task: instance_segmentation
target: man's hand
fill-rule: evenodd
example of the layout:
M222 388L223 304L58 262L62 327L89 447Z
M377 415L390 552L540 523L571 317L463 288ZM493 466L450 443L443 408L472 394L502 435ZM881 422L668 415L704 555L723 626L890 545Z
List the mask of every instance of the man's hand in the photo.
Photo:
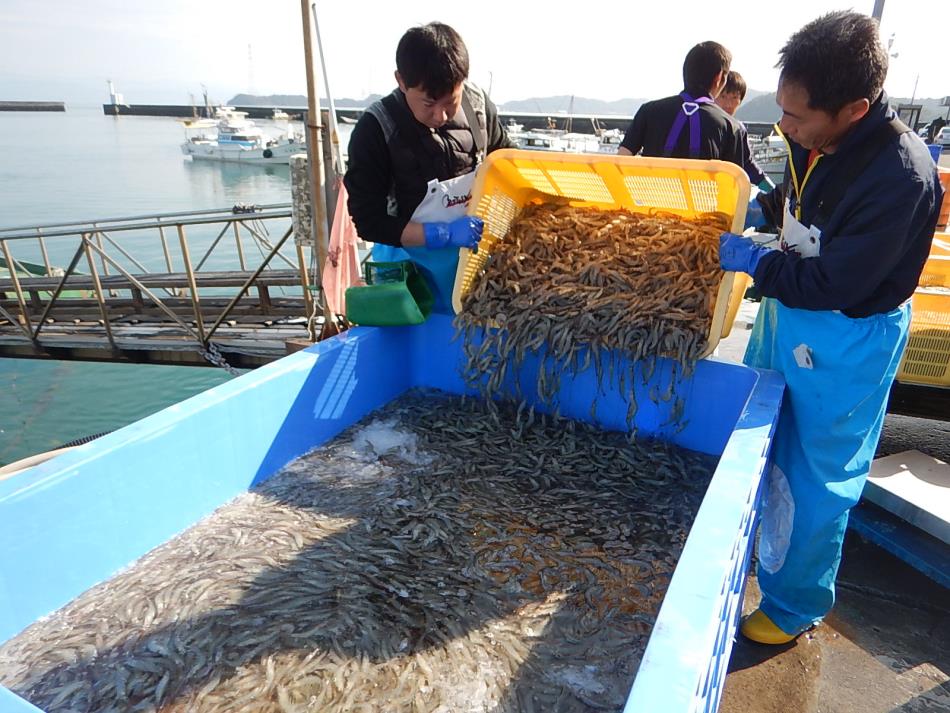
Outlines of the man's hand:
M426 248L431 250L449 247L475 249L482 236L483 228L483 221L479 218L472 216L464 216L449 222L424 223L423 228Z
M726 271L742 272L753 275L758 264L762 257L772 249L757 244L751 239L736 234L725 232L720 237L720 248L719 252L721 268Z

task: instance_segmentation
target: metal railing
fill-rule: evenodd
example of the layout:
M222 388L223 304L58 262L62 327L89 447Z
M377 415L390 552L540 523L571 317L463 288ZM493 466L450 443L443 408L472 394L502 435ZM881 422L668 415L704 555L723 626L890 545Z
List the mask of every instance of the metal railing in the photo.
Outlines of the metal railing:
M309 271L312 259L300 245L286 246L292 232L290 203L247 206L240 204L228 209L188 211L5 228L0 228L0 254L6 271L0 270L0 296L12 291L20 311L16 316L0 302L0 317L18 326L36 346L54 308L93 294L108 343L116 350L109 309L121 300L143 307L146 299L194 340L196 346L210 361L211 339L256 282L262 302L269 303L267 285L300 290L305 316L313 316L313 299ZM222 310L207 321L199 288L207 297L230 298ZM205 281L211 287L199 287Z

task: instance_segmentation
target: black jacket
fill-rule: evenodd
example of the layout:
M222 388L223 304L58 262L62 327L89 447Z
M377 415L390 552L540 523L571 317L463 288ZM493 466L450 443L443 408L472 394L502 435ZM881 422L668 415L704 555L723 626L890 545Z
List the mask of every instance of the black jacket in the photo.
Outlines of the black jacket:
M893 310L912 295L929 252L943 194L932 157L921 139L911 132L895 137L880 150L862 174L851 183L822 228L820 256L802 259L796 253L775 251L761 258L754 275L756 287L762 295L778 298L787 307L815 310L840 310L850 317L863 317ZM830 185L836 168L886 121L895 116L883 94L865 116L848 132L835 153L820 157L799 196L793 183L788 189L801 206L801 221L806 227L815 222L824 187ZM791 157L797 177L805 177L809 151L790 141ZM777 212L782 196L778 190L767 196L766 214Z
M462 108L455 117L437 130L432 130L415 120L401 92L395 92L400 101L392 103L397 129L387 146L382 128L376 118L368 112L363 113L352 132L348 150L348 167L344 181L349 196L348 207L360 237L368 241L396 246L401 245L401 233L424 197L427 184L432 179L446 180L472 171L475 163L475 142ZM496 108L486 96L485 111L487 135L487 152L511 146L506 132L499 122ZM389 205L391 191L395 198L395 207Z
M698 159L723 159L745 168L751 161L746 130L740 123L714 103L705 103L699 107L701 140ZM663 157L666 140L676 117L682 111L683 99L678 95L645 103L640 107L627 130L621 145L635 155L642 151L642 156ZM688 121L679 136L671 157L678 158L689 158L689 126Z

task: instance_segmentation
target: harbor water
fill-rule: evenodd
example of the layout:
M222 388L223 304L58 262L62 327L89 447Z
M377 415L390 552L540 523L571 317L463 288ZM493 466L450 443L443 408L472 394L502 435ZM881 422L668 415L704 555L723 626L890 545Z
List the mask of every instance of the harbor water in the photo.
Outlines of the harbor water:
M69 106L65 113L1 113L0 122L0 228L37 225L65 221L91 221L114 217L229 207L238 203L266 204L290 201L289 169L285 166L250 166L191 161L179 151L185 137L180 122L174 118L105 116L100 106ZM231 378L222 369L15 359L0 359L0 466L73 440L122 426ZM136 248L136 254L147 264L161 262L161 251L158 242ZM51 253L51 261L61 265L71 257ZM14 245L14 257L30 259L30 254L18 254Z

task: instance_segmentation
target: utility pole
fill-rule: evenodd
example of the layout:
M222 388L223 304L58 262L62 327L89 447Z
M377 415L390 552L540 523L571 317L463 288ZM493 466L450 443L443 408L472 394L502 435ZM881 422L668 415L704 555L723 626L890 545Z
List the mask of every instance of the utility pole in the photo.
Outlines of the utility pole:
M872 17L876 19L880 22L881 21L884 5L885 0L875 0L873 9L872 13Z
M308 101L308 109L306 119L306 133L308 160L310 171L310 197L312 206L314 249L317 259L317 279L321 282L328 251L328 234L327 209L323 184L323 164L320 116L313 60L313 24L308 0L301 0L301 6ZM331 336L337 332L333 318L326 301L321 283L318 294L319 302L324 314L324 324L319 338Z

